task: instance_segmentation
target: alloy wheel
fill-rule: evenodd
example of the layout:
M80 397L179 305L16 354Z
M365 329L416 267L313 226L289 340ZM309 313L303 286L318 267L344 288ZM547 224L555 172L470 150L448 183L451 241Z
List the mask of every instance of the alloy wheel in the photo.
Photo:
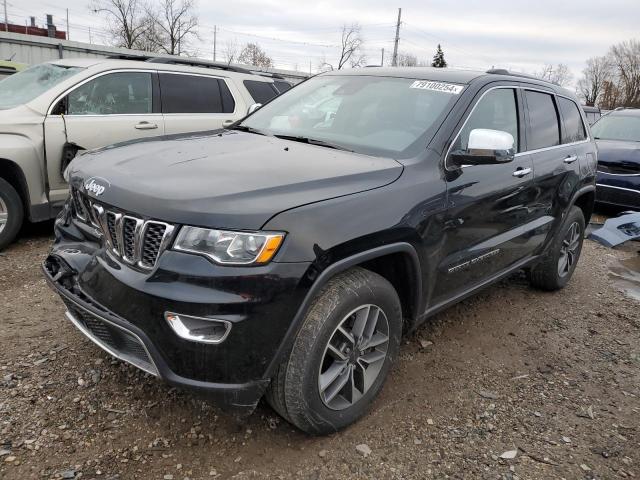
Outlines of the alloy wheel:
M323 354L318 379L318 390L323 403L332 410L342 410L352 406L362 398L377 380L386 358L389 345L389 323L384 311L376 305L369 304L360 306L345 316L332 334Z
M8 208L5 202L1 197L0 199L0 234L4 230L6 225L8 221Z
M569 228L562 242L560 250L560 256L558 262L558 275L562 278L566 276L571 270L577 261L582 233L579 222L573 222Z

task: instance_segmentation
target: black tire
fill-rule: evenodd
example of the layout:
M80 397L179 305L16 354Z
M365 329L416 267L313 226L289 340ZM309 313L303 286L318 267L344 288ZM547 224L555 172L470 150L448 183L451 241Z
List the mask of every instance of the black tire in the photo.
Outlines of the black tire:
M14 240L22 225L24 217L24 208L20 196L13 186L3 179L0 178L0 205L0 215L7 214L6 223L0 222L0 250L2 250L10 244ZM6 213L4 211L6 206Z
M554 238L543 259L529 270L528 275L530 283L533 287L547 291L554 291L564 288L571 278L577 265L581 252L583 244L585 231L585 220L581 209L573 205L561 227ZM571 254L572 258L571 264L566 267L561 269L560 265L561 257L567 254L566 251L568 237L571 236L572 228L577 230L577 239L575 244L575 248ZM570 242L572 246L574 242Z
M402 331L402 318L400 301L394 288L388 281L379 275L364 269L356 267L331 279L314 300L305 317L287 359L279 367L266 394L266 399L277 412L300 429L311 434L325 434L337 431L353 423L365 414L381 389L388 372L398 353ZM384 358L377 361L374 375L368 380L369 386L364 388L364 376L360 376L363 394L349 406L337 410L329 407L325 402L328 396L321 397L320 386L321 370L327 361L332 362L327 347L345 321L355 322L356 314L349 316L350 312L363 311L366 307L377 315L363 314L368 326L369 319L374 317L375 333L370 333L369 338L379 333L378 325L387 325L388 341L379 349L385 349ZM363 360L369 354L382 354L376 347L368 350L357 347L351 353ZM355 376L366 370L358 370L356 359L352 366ZM341 401L348 395L333 397Z

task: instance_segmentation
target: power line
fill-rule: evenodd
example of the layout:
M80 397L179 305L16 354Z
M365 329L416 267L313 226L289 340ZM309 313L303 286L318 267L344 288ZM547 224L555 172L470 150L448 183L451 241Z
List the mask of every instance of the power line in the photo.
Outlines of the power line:
M417 33L435 40L441 43L446 43L449 47L462 53L469 56L477 58L479 57L484 60L490 64L497 64L501 63L501 62L481 54L471 53L465 50L451 42L445 38L436 36L407 23L408 22L404 22L404 25L413 29Z

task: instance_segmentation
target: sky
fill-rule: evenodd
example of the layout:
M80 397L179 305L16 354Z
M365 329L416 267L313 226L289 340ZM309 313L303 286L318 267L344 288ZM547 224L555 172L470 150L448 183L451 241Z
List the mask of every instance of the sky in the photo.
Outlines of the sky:
M360 23L367 63L380 65L383 47L386 65L391 59L398 7L402 7L399 52L410 53L426 61L431 61L439 42L442 46L449 66L468 69L506 68L517 72L536 73L546 64L567 63L577 82L587 58L605 54L610 46L622 41L640 37L640 0L539 0L535 1L513 0L403 0L395 5L383 0L322 0L308 3L298 0L252 0L200 1L195 8L199 21L198 38L190 41L189 49L199 57L213 59L214 28L217 28L217 60L223 60L227 43L234 42L242 45L248 42L258 43L274 61L277 68L317 72L322 62L337 63L342 25ZM32 14L39 25L45 23L45 14L50 13L59 29L66 29L66 11L68 7L71 40L112 45L105 18L92 12L89 6L90 0L6 0L10 23L24 24Z

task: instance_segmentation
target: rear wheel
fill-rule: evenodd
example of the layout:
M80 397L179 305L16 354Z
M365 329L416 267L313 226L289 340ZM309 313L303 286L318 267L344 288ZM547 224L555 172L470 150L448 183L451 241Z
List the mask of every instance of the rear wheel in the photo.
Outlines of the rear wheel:
M544 290L551 291L563 288L573 275L581 253L585 230L585 223L584 216L580 208L573 206L549 248L547 253L541 262L531 268L529 272L529 279L532 286Z
M354 422L365 414L380 390L399 349L402 326L400 301L392 285L383 277L361 268L355 268L329 281L310 307L288 358L280 367L267 393L267 399L276 411L303 431L314 434L323 434L339 430Z
M22 226L24 215L24 209L19 195L13 186L0 177L0 251L7 246L13 241Z

